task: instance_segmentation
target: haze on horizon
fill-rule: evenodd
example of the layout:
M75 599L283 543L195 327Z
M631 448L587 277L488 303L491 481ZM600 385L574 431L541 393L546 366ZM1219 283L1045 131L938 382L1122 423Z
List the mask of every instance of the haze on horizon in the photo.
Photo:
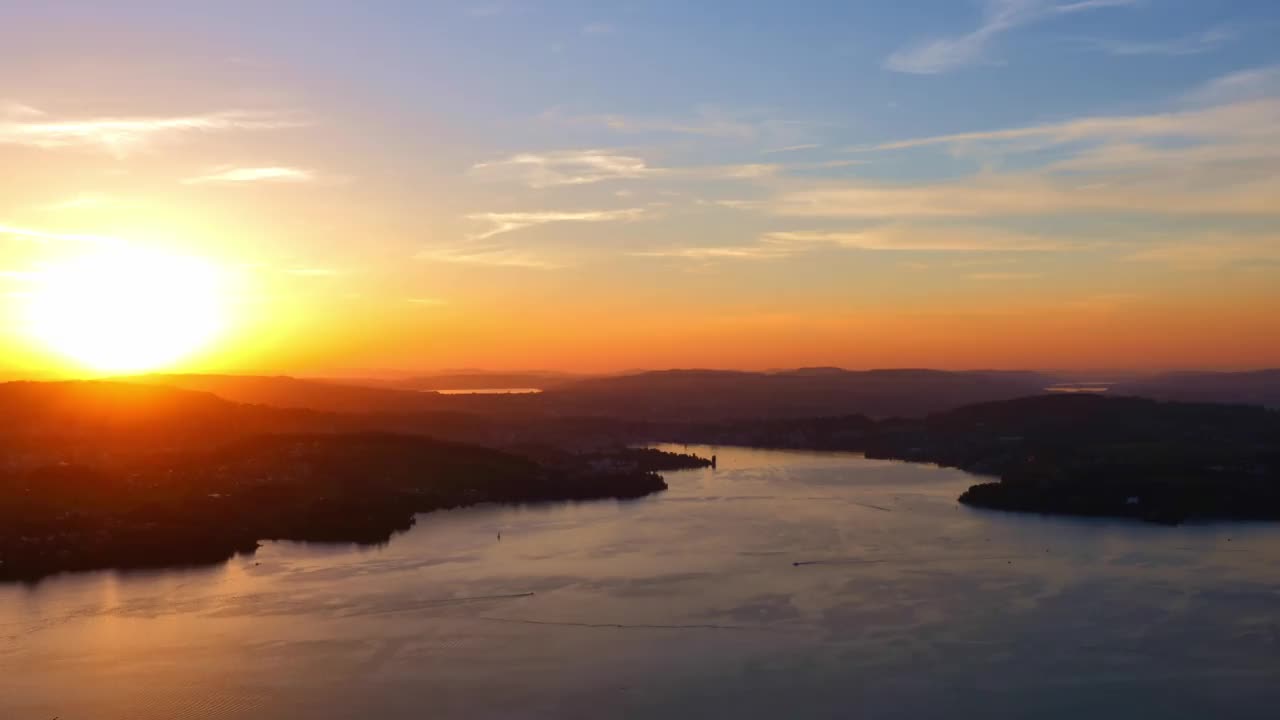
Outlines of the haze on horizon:
M1280 6L1268 0L937 0L734 4L732 13L688 2L170 2L6 3L0 10L0 163L11 170L0 181L0 372L82 372L107 369L322 374L365 367L388 371L469 367L599 372L662 367L772 368L800 366L1077 369L1254 368L1280 365L1280 45ZM122 314L163 312L152 325L114 328ZM176 333L184 345L149 346Z

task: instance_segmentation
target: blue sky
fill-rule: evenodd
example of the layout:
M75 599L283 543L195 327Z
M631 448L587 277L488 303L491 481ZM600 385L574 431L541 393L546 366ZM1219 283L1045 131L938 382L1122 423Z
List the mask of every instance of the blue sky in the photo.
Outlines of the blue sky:
M414 366L574 364L594 368L656 364L766 365L833 364L1026 365L1054 357L1069 365L1103 365L1106 344L1121 341L1115 364L1240 366L1280 362L1274 324L1255 309L1278 299L1280 150L1280 4L1258 0L905 0L893 2L473 2L10 2L0 6L0 157L27 174L0 187L0 232L15 237L105 235L177 243L253 269L273 299L298 311L343 305L349 322L441 338L403 359ZM1031 333L1056 341L937 359L951 331L973 334ZM613 350L574 338L558 323L579 315L582 323L620 322L638 329L630 344ZM368 354L332 342L305 359L318 366L386 364L389 341ZM723 338L728 355L646 351L668 336ZM12 241L1 256L11 279L52 249ZM883 347L848 341L855 328L894 335ZM791 339L756 347L761 336Z

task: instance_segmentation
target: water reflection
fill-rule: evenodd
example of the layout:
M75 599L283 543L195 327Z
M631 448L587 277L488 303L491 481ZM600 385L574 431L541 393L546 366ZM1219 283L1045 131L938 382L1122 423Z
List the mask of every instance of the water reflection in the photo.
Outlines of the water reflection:
M58 577L37 585L0 587L0 718L69 718L770 717L1139 717L1267 717L1280 694L1279 529L1269 525L1216 525L1174 528L973 511L953 500L974 479L957 471L832 454L693 448L720 456L719 469L671 473L669 493L635 502L474 508L430 515L382 548L273 544L217 568L134 574L96 573Z
M444 395L483 395L530 394L539 394L543 391L538 388L468 388L466 389L437 389L428 391Z

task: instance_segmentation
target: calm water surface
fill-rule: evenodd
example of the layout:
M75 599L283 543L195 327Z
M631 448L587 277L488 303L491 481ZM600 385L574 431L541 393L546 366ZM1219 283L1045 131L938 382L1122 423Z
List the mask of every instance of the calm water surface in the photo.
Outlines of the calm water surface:
M723 717L1006 718L1274 718L1280 695L1280 526L1224 525L1174 528L1013 515L964 509L954 499L974 478L956 471L835 454L692 448L719 455L720 469L669 473L670 492L637 502L470 509L430 515L383 547L357 548L274 543L218 568L138 574L94 573L57 577L34 586L0 586L0 718L7 720L160 720L196 718L713 718Z
M492 395L496 394L500 395L511 394L540 394L543 390L535 388L475 388L471 389L436 389L427 392L434 392L443 395Z

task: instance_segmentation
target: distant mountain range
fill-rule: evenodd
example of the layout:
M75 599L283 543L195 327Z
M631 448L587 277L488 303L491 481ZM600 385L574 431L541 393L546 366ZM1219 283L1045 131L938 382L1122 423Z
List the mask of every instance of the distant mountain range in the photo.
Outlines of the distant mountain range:
M1164 523L1194 518L1280 519L1280 413L1255 404L1193 403L1091 394L1038 392L1040 376L1023 373L952 373L915 370L852 372L825 369L768 373L675 371L578 382L539 396L502 398L507 408L494 412L494 396L475 397L481 411L414 410L405 396L427 403L469 399L345 386L286 378L171 376L174 380L256 398L253 404L228 400L211 393L137 382L19 382L0 384L0 475L23 471L36 457L59 461L48 467L103 466L104 459L131 453L156 458L234 444L253 437L302 435L326 439L373 433L470 443L556 466L574 453L658 440L864 452L871 457L930 462L999 477L1001 482L976 485L963 501L984 507L1041 512L1133 516ZM1152 392L1239 393L1231 398L1264 398L1277 373L1193 374L1152 383ZM357 413L273 406L261 401L348 404ZM961 401L985 395L1013 397Z
M231 402L212 394L155 385L97 381L43 382L17 381L0 385L0 446L54 446L73 438L80 444L114 447L136 445L167 447L214 443L259 433L320 432L349 429L350 423L340 416L299 409L255 406Z
M576 381L546 393L545 404L559 413L619 416L655 421L697 421L746 418L791 418L856 413L877 417L921 415L977 402L1006 399L1040 393L1051 382L1047 377L1031 372L949 372L917 369L850 371L834 368L810 368L766 373L711 370L672 370Z
M512 372L468 370L429 373L398 379L334 380L341 384L354 384L395 389L421 391L456 391L486 389L530 389L545 390L593 376L549 371Z
M153 374L120 379L127 381L211 393L228 400L241 403L332 412L355 413L387 412L400 413L444 410L449 403L448 398L432 393L341 383L334 381L301 379L285 376L208 375L198 374Z
M219 375L151 375L132 377L128 381L212 393L233 402L341 413L395 413L460 412L488 416L533 415L606 417L659 422L733 419L806 417L856 412L873 416L916 416L976 402L1007 399L1041 392L1053 379L1031 372L900 370L849 371L833 368L813 368L763 373L714 370L671 370L582 379L562 377L537 395L450 395L412 390L283 377ZM451 381L488 380L484 387L499 387L496 377L454 376ZM511 380L532 381L533 375L507 377Z
M340 413L459 413L487 417L535 416L624 418L630 421L663 422L801 418L858 413L872 417L918 417L967 405L1039 394L1069 379L1035 371L944 371L921 369L852 371L835 368L804 368L767 372L687 369L589 377L538 373L457 373L400 381L349 381L260 376L174 374L131 377L128 381L206 392L239 403ZM1280 369L1245 372L1178 372L1128 379L1107 385L1107 394L1169 400L1236 403L1280 407ZM451 389L530 387L543 389L540 394L453 395L408 388L414 384Z

